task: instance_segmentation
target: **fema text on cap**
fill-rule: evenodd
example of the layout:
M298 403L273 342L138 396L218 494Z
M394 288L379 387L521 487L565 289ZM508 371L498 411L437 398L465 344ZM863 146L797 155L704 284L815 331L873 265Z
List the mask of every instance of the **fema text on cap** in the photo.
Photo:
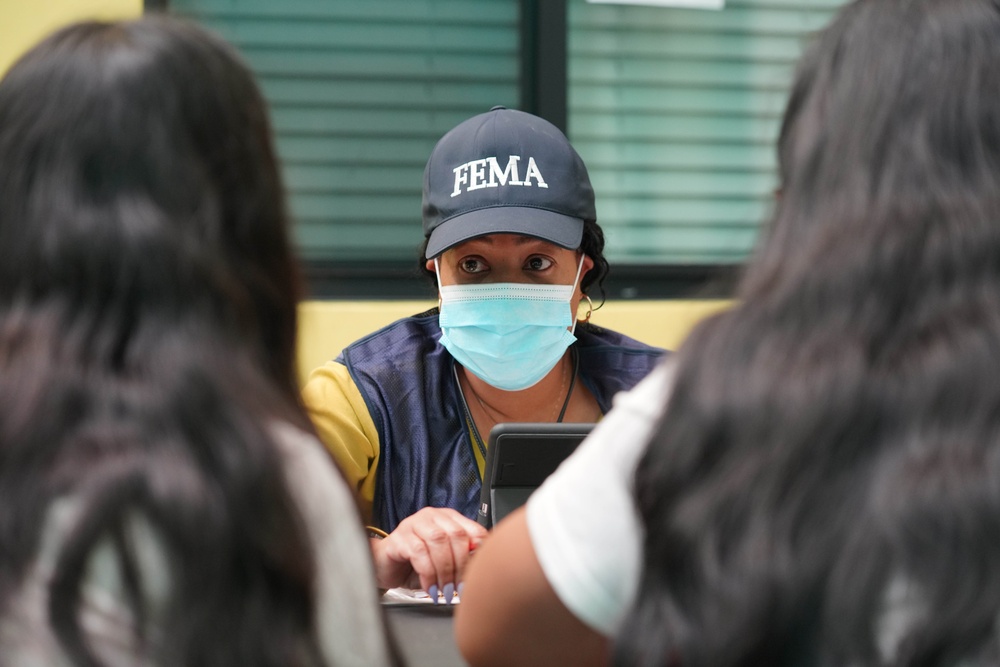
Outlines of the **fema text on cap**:
M450 197L455 197L463 192L462 185L468 186L464 189L468 191L503 185L532 187L531 180L535 180L537 187L548 188L546 183L535 162L533 156L528 158L527 168L523 182L520 177L518 166L522 156L511 155L505 168L501 169L496 157L489 157L468 162L453 169L455 176L454 189Z

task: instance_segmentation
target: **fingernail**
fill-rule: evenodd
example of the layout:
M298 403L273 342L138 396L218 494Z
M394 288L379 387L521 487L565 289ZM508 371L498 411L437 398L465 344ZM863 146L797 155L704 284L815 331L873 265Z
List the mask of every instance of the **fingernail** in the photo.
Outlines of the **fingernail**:
M438 604L438 587L435 585L431 585L427 591L429 596L434 604Z
M454 592L454 583L449 583L444 586L444 598L445 604L451 605Z

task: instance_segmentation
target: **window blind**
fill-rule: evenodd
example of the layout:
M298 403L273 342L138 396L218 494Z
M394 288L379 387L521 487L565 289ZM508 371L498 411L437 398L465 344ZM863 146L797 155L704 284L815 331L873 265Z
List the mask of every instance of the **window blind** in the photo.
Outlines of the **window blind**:
M171 12L192 18L223 35L240 50L254 70L270 105L301 253L310 260L397 261L415 262L421 239L421 191L424 165L437 139L458 123L497 104L519 106L518 0L323 0L170 0Z
M775 143L793 72L806 37L824 26L844 0L727 0L721 11L655 7L590 4L584 0L568 0L568 135L588 166L597 197L597 215L607 237L607 254L613 265L735 264L745 260L770 209L776 184Z

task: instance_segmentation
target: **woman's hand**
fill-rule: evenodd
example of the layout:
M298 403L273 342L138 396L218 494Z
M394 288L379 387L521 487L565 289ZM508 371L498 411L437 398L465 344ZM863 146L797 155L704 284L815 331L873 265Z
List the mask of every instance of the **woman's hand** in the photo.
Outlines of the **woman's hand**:
M450 603L452 593L462 581L471 554L487 536L488 530L451 508L424 508L402 521L395 530L384 539L372 541L372 551L378 588L386 589L401 586L424 589L436 599L438 591L444 592L446 602Z

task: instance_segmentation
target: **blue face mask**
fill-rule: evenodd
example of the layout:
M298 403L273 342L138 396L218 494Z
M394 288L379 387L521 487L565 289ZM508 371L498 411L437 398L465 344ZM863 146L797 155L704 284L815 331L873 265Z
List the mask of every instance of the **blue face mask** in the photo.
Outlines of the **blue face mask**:
M549 285L509 283L440 286L440 269L435 258L441 302L439 322L442 330L441 343L462 366L490 385L508 391L525 389L537 383L553 368L576 338L569 328L576 329L571 304L583 263L582 257L573 285Z

